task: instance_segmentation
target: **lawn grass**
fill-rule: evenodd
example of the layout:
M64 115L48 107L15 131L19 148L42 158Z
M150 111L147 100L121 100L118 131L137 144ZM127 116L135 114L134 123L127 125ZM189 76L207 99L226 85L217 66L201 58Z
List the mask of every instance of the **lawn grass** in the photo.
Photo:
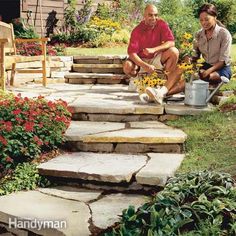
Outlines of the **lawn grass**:
M232 62L235 63L236 63L236 44L233 44L232 47L231 52Z
M169 125L182 129L188 136L187 140L185 144L185 150L186 156L178 172L188 172L200 170L213 170L227 172L235 176L236 174L236 112L226 113L222 113L218 111L214 111L216 112L207 113L197 116L186 116L179 119L175 121L169 121L168 124Z
M95 55L93 56L100 55L126 55L127 53L127 46L123 46L121 47L100 48L79 48L81 47L74 48L70 47L66 48L65 54L68 55L90 55L88 56ZM233 44L232 47L231 53L232 61L235 62L236 62L236 44Z

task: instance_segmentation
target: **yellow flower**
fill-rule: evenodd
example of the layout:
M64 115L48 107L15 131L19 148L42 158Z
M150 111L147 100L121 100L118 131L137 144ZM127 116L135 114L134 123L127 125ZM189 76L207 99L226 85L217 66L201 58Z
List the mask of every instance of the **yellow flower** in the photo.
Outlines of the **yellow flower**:
M183 36L184 39L188 40L192 38L192 35L189 33L185 32Z
M197 61L198 64L201 64L205 62L206 61L202 58L199 58Z
M154 72L155 73L145 75L134 80L134 82L137 86L138 91L139 93L143 93L144 92L146 87L156 87L158 85L164 85L166 81L165 79L162 79L158 77L158 73Z

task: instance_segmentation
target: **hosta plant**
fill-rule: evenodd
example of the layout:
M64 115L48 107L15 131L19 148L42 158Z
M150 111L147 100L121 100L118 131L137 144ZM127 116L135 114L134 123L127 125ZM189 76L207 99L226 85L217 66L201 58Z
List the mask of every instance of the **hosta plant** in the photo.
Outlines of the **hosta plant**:
M236 190L234 184L234 180L227 174L213 172L203 171L196 173L183 174L171 179L167 184L164 190L154 196L153 200L140 207L137 211L131 206L127 209L123 211L122 221L111 230L104 235L109 236L127 235L138 236L167 236L190 235L203 235L236 236Z

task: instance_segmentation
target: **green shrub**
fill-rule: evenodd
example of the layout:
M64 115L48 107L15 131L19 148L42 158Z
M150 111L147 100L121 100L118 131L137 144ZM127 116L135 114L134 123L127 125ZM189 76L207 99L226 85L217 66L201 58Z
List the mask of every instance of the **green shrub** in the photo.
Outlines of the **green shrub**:
M98 3L98 6L96 12L96 16L100 18L101 19L110 19L111 17L111 6L107 5L109 4L103 3Z
M37 188L38 187L45 187L49 185L50 185L50 183L46 178L39 175L38 172L37 168L37 164L33 163L22 163L17 165L16 169L12 172L11 176L6 177L1 180L0 183L0 196L3 195L9 194L13 192L24 190L33 190Z
M97 38L94 39L96 40L91 41L90 44L92 47L101 47L105 45L107 45L105 44L111 41L111 36L105 33L101 33Z
M16 19L12 22L14 30L15 37L18 38L24 38L28 39L33 38L39 38L39 35L37 34L32 26L26 26L25 22L23 18L20 18Z
M111 39L113 42L117 42L117 43L121 42L124 43L128 43L129 41L130 35L130 31L129 33L126 29L122 29L122 30L115 31L112 35Z
M153 235L173 236L182 235L222 235L235 236L236 204L236 190L234 186L234 180L227 174L203 171L198 173L192 173L179 175L169 180L164 190L157 194L152 201L147 203L140 207L136 212L132 206L123 211L121 223L111 231L104 235L126 235L138 236ZM190 234L194 232L195 234Z
M69 38L69 37L70 36L65 33L58 33L60 34L53 35L51 38L51 43L54 43L52 44L57 43L64 43L68 42Z
M0 170L14 167L19 162L24 162L25 160L32 159L44 151L52 149L63 142L63 134L67 128L70 122L71 115L67 108L67 104L61 100L55 102L49 101L40 96L37 98L30 99L26 97L24 98L19 95L15 96L9 94L7 98L6 95L0 96Z
M170 14L166 15L162 15L162 16L168 23L175 37L175 43L177 48L180 48L180 45L182 40L182 36L183 36L185 32L189 33L193 35L196 33L199 28L199 26L198 22L191 14L187 12L183 12L182 14L178 15L174 15Z
M93 41L100 33L98 29L89 27L85 25L86 26L81 26L77 28L77 32L74 32L76 33L70 35L69 40L69 41L74 43L79 42L86 42Z

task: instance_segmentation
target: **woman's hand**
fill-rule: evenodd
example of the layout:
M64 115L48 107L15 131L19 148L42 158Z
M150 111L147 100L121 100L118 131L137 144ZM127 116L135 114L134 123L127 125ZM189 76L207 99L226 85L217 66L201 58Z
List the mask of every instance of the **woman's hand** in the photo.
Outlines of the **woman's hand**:
M200 78L205 78L209 77L209 76L211 72L212 71L206 70L201 69L200 72Z

